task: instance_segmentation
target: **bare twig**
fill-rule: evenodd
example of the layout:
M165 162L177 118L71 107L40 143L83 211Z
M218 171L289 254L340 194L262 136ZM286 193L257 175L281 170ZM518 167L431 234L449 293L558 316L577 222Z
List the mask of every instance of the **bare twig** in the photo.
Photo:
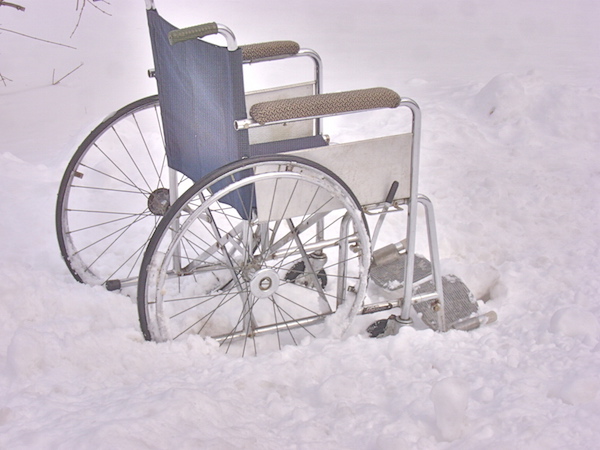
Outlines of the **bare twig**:
M7 6L12 7L20 11L25 11L25 7L12 3L7 2L3 0L0 0L0 6Z
M8 81L12 82L13 80L5 76L0 73L0 81L4 84L5 88L7 86L6 81Z
M86 5L86 1L84 0L80 9L79 12L78 18L75 26L70 36L71 39L77 30L81 21L82 16ZM75 8L79 9L79 1L77 1L77 7Z
M103 0L94 0L89 4L104 14L110 16L112 16L113 15L109 13L101 8L97 5L94 3L97 1L102 1L102 2L107 4L110 5L110 3ZM91 0L87 0L88 2Z
M0 28L0 31L4 31L15 34L32 39L51 44L69 48L74 49L76 49L76 47L60 43L47 40L39 38L22 33L7 29L3 28Z
M81 64L56 81L54 80L55 70L53 70L52 81L52 85L56 85L73 73L81 67L82 67L84 63L82 62Z
M89 4L104 14L111 16L111 14L101 8L93 3L91 0L83 0L81 4L81 9L80 6L79 0L77 0L76 6L76 10L79 11L77 22L70 36L72 38L75 33L79 27L83 14L86 5ZM106 3L109 4L111 3Z

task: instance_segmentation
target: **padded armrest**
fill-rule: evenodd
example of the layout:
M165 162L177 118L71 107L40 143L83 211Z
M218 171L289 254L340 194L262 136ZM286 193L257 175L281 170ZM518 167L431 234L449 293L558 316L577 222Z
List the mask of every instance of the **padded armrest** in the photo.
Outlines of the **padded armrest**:
M272 42L268 42L252 44L240 46L242 49L242 57L245 62L250 62L254 61L280 57L291 56L298 54L300 47L295 41L273 41Z
M278 122L295 119L318 117L372 109L389 108L395 108L399 106L401 99L397 93L387 88L375 88L317 95L265 102L253 105L250 109L249 114L252 119L262 125L272 122Z

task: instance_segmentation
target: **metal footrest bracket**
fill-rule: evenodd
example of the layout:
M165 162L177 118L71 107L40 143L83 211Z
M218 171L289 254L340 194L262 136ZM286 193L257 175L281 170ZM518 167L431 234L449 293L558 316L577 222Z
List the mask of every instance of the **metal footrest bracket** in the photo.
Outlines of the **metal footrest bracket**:
M478 308L476 300L464 282L454 275L447 275L442 277L442 288L444 300L444 322L441 316L442 310L439 300L427 294L435 292L431 263L426 258L415 254L414 286L413 307L424 323L430 328L436 331L444 331L439 324L445 322L447 329L457 329L467 331L475 329L485 324L493 322L497 319L495 312L489 312L481 315L477 315ZM371 266L370 273L371 279L379 286L388 291L393 291L403 288L406 254L394 253L384 247L374 254L376 263ZM407 324L398 322L399 317L392 315L385 319L380 319L369 326L367 330L371 337L383 337L397 333L400 327ZM380 252L379 265L377 261L377 252ZM399 299L398 306L402 305L404 299Z

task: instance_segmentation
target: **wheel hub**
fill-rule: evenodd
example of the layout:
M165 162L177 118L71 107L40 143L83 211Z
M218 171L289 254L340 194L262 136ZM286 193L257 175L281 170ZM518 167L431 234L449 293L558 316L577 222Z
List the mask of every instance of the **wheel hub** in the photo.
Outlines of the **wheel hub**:
M256 272L250 282L250 290L253 295L258 298L267 298L277 291L280 282L279 277L275 271L271 269L261 269Z
M159 188L151 193L148 199L148 207L152 214L159 216L163 216L166 213L170 206L170 198L169 189L165 188Z

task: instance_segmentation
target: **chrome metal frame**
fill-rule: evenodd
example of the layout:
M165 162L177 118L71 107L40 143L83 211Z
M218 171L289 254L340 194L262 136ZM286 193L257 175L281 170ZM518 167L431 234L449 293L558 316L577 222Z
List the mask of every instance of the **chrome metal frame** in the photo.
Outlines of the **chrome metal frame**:
M444 301L436 226L432 202L426 196L418 194L418 177L420 157L421 113L419 106L413 99L403 98L399 105L408 108L412 114L412 122L411 131L412 135L410 183L410 194L406 201L408 217L407 223L405 247L406 259L404 277L404 295L399 322L406 324L411 324L411 306L415 303L433 299L438 299L442 319L440 328L441 332L447 330L444 318ZM422 204L425 208L427 233L434 286L435 292L413 296L413 285L416 239L418 204ZM377 214L387 214L389 210L382 208Z
M238 46L235 35L231 29L224 25L217 23L218 34L222 35L226 39L227 45L227 49L230 51L234 51L238 49Z
M311 49L301 48L297 54L276 56L267 58L257 59L250 61L244 61L244 65L249 65L262 62L276 61L301 57L307 57L313 60L314 66L314 94L317 95L323 93L323 65L322 60L318 53ZM323 133L322 125L322 117L309 117L302 120L315 120L315 127L314 132L316 136ZM237 121L234 125L239 130L237 123L243 121ZM243 126L240 128L251 128L248 126ZM284 123L288 121L283 121L279 123Z
M412 323L410 311L413 304L434 299L438 300L441 313L440 330L445 332L447 328L444 319L444 301L437 235L432 202L426 197L418 193L418 177L420 154L421 112L419 107L415 101L409 98L402 98L399 106L408 108L412 115L412 122L411 131L412 135L410 179L410 193L409 197L400 201L407 209L408 215L406 229L405 249L406 257L404 280L404 298L398 300L398 304L394 305L387 303L383 309L390 307L401 307L401 313L399 319L400 324L408 324ZM425 209L427 233L432 270L432 275L435 291L427 294L413 295L413 284L418 204L423 205ZM310 57L314 63L314 72L315 94L321 94L323 87L323 78L322 61L320 57L313 49L301 49L297 54L277 56L243 62L249 64L299 57ZM324 116L312 116L271 122L262 125L249 118L235 121L233 125L236 130L246 129L305 120L315 120L315 134L322 134L322 120ZM399 201L394 199L393 204L383 202L377 205L362 205L366 213L385 216L389 211L390 206L398 207ZM217 24L219 34L225 37L228 50L233 51L238 48L234 33L226 26ZM176 197L177 181L176 176L171 175L171 182L172 202ZM146 9L155 9L154 0L146 0ZM379 310L376 305L370 305L369 312ZM330 116L354 113L362 111L332 114ZM381 226L380 220L377 229Z
M418 194L418 177L420 158L421 112L417 103L409 98L402 98L399 106L407 108L411 111L412 117L411 132L412 136L411 145L410 192L407 199L394 199L390 204L382 203L375 205L362 205L366 213L374 215L383 215L397 210L399 204L405 205L408 213L405 244L406 260L404 278L404 298L398 299L398 303L394 305L386 303L386 309L393 307L401 307L401 311L398 321L402 324L411 324L411 306L416 303L435 299L439 308L440 322L440 331L447 331L447 324L445 324L445 308L436 228L432 202L426 196ZM434 287L434 292L425 294L413 295L413 285L418 207L420 203L425 209L427 232ZM245 129L310 119L320 119L327 116L313 116L270 122L262 125L251 119L247 119L235 121L234 125L236 129ZM328 116L335 116L353 113L362 111L351 111L353 112L332 114ZM389 206L395 206L394 211L389 211ZM378 310L375 304L373 310ZM372 308L368 308L370 313Z

